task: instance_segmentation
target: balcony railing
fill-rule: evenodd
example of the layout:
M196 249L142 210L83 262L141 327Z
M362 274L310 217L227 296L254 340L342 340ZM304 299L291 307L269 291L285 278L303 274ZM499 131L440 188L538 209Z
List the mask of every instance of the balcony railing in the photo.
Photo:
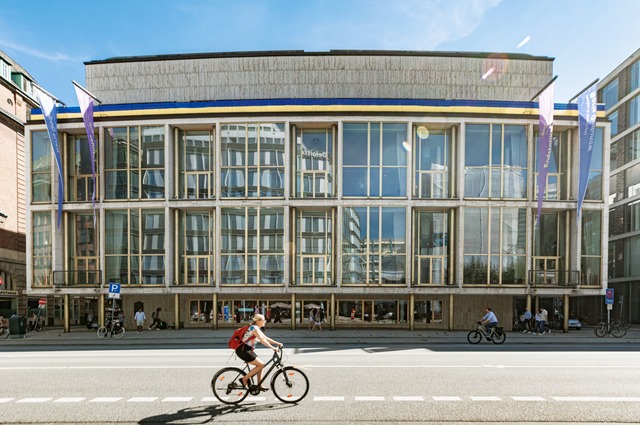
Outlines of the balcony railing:
M54 286L59 287L70 287L83 286L98 287L102 284L101 277L101 270L64 270L62 271L54 271L53 274Z
M580 272L578 271L541 270L529 270L529 284L531 287L542 286L571 287L576 287L580 285Z

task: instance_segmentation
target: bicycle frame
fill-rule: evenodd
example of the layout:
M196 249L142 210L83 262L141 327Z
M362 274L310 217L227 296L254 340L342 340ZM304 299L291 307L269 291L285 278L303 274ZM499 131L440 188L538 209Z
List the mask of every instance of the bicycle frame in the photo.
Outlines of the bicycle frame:
M276 352L275 352L270 360L264 364L263 370L267 368L267 366L271 364L271 366L266 373L263 371L262 379L256 384L259 388L262 384L276 367L279 370L283 369L285 365L282 365L282 349L280 346ZM250 371L250 364L245 362L245 366L242 370ZM285 375L285 379L287 379L286 374Z

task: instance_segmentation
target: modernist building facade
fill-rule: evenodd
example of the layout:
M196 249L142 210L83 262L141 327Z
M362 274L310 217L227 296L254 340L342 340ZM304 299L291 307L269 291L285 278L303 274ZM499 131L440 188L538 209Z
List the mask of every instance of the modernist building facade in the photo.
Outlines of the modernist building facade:
M137 308L164 310L163 320L176 327L230 327L259 311L266 314L274 326L304 327L310 308L324 308L330 327L385 326L413 329L463 329L471 327L489 304L507 327L526 306L561 310L568 318L571 308L588 309L607 285L607 264L609 124L599 111L591 176L580 219L576 213L578 159L577 106L556 103L552 153L542 214L537 222L536 144L538 131L538 107L531 99L553 78L551 57L449 53L333 51L320 53L294 51L110 58L86 63L87 87L102 103L95 108L97 151L91 159L79 108L60 108L58 121L65 191L61 226L57 226L57 175L42 115L34 115L27 128L30 185L28 193L28 292L55 299L58 324L82 323L85 314L97 314L104 320L109 282L120 283L128 327ZM93 207L92 159L97 171L97 203Z
M33 79L28 72L5 53L0 50L0 152L0 180L2 187L0 194L0 319L5 320L15 313L26 314L27 310L37 308L38 299L29 299L26 295L26 208L25 141L25 125L32 108L37 105L33 95Z
M605 104L607 117L611 122L611 135L610 158L611 175L609 195L610 209L609 250L609 264L608 268L610 287L614 289L616 299L614 315L637 324L640 320L640 265L640 239L638 233L640 227L640 50L638 50L599 83L599 101Z

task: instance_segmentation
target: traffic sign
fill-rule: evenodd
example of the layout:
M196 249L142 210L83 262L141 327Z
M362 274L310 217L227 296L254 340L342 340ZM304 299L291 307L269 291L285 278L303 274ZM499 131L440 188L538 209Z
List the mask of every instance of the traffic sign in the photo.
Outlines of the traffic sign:
M613 305L614 303L614 289L610 288L608 288L607 290L606 288L605 300L605 304L608 305Z
M121 285L118 283L109 283L109 293L108 298L112 298L119 299L120 297L120 293Z

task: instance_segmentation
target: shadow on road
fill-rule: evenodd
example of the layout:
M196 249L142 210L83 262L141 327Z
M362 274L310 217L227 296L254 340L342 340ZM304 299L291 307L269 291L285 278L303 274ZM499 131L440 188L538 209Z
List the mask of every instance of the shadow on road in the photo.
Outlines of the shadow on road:
M181 409L173 413L169 413L156 415L142 419L137 423L146 425L161 424L200 424L209 423L222 416L248 412L263 412L295 407L296 405L279 403L265 404L248 404L221 406L200 406Z

